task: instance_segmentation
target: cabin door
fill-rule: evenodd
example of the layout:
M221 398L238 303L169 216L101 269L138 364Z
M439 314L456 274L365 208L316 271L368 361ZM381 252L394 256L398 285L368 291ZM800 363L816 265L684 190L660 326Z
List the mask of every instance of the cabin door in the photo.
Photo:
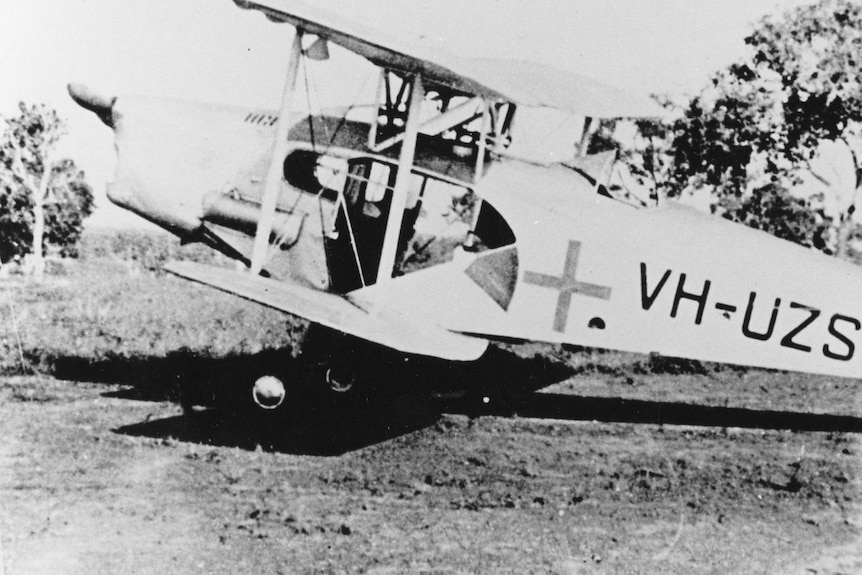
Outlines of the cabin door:
M396 169L391 166L369 159L359 159L349 163L343 191L339 199L333 233L328 234L325 242L327 265L329 270L331 290L342 294L375 283L391 204Z

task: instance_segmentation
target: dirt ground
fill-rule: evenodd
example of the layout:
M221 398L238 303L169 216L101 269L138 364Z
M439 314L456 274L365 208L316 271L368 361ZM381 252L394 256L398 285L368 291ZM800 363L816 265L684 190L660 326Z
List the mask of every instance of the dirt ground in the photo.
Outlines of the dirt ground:
M369 408L351 421L325 422L315 435L337 426L354 430L324 448L303 442L262 450L245 422L211 408L185 416L177 403L144 395L131 386L28 376L0 379L0 519L3 573L207 573L400 572L675 573L862 573L859 382L764 372L693 375L578 374L533 394L482 403L464 399L401 399L384 414ZM810 409L802 408L820 387L826 388Z
M61 279L41 285L13 284L0 314L0 575L154 573L736 573L862 574L862 398L861 381L707 365L663 358L534 345L495 347L483 361L464 370L392 360L368 362L366 375L403 392L294 414L293 431L286 431L285 420L235 412L231 390L255 373L292 360L300 327L263 308L184 283L101 260L82 262ZM198 405L185 415L180 403Z

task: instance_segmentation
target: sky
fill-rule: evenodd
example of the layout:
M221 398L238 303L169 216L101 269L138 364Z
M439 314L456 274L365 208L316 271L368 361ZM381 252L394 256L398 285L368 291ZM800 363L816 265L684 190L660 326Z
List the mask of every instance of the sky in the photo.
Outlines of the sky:
M90 113L77 108L66 92L67 82L81 82L106 95L145 94L252 107L278 108L293 29L286 24L275 24L257 12L241 10L229 0L6 0L0 33L0 116L15 115L17 102L45 103L55 108L67 122L68 132L62 151L84 168L96 195L98 208L93 223L134 222L109 206L103 191L114 170L113 134ZM436 0L422 3L402 0L316 0L318 6L415 41L443 47L449 52L474 57L505 57L537 61L598 79L635 93L688 94L699 91L714 71L738 59L744 52L743 39L765 14L783 11L808 1L804 0L532 0ZM373 69L362 60L335 48L326 73L315 78L317 91L329 102L349 103L363 86L373 86Z

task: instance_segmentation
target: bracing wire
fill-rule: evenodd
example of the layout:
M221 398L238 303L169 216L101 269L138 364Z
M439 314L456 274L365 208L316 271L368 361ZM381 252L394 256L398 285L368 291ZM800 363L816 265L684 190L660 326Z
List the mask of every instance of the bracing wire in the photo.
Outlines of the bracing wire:
M329 140L328 148L334 144L335 139L340 131L346 123L348 115L355 109L358 104L357 101L360 93L364 90L367 85L369 80L369 76L367 76L351 100L351 102L347 109L340 119L333 132ZM376 109L374 112L376 117L377 109ZM376 123L376 118L374 120Z
M304 52L301 57L302 64L308 112L308 118L309 132L312 150L316 151L317 147L316 146L314 128L314 115L312 110L309 77L309 67Z

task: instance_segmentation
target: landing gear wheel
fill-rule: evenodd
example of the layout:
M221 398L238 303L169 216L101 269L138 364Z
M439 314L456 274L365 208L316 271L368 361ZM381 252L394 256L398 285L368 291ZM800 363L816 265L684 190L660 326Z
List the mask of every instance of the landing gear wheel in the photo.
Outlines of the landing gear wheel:
M365 384L363 362L367 360L363 351L365 343L354 338L317 325L310 327L302 347L302 357L311 388L321 393L323 398L328 397L335 401L341 402L348 396L356 395Z
M336 393L343 394L351 391L356 384L357 378L355 372L348 367L342 366L333 366L327 368L324 375L325 381L330 390Z
M256 405L262 409L269 410L277 409L284 401L286 394L284 383L279 379L271 375L264 375L256 380L252 388L252 397Z

